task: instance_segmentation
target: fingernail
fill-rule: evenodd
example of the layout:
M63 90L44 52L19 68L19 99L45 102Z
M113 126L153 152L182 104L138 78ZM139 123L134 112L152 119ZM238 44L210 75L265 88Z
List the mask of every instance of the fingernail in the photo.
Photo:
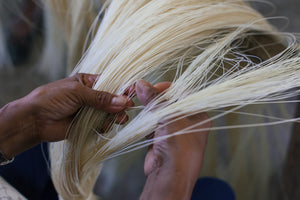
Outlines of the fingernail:
M116 96L118 97L113 97L112 101L112 105L117 106L125 106L126 105L128 101L127 98L126 98L122 96Z

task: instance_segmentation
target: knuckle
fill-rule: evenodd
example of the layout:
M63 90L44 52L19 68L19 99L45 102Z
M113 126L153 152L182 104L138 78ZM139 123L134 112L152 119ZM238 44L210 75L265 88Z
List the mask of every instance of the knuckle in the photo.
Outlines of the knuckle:
M74 79L78 82L82 84L84 84L84 76L86 76L82 73L78 73L74 75Z
M77 92L81 90L82 86L79 84L75 82L69 85L69 89L74 92Z
M48 92L47 91L47 87L45 86L41 86L37 88L31 92L31 95L33 95L33 97L37 98L45 96Z
M35 90L35 94L38 96L42 96L46 93L47 89L44 87L39 87Z
M84 77L85 77L83 73L78 73L78 81L83 84L84 84Z
M98 91L96 95L96 102L97 102L101 105L103 106L109 104L111 102L112 98L112 97L109 93L105 92L102 92Z

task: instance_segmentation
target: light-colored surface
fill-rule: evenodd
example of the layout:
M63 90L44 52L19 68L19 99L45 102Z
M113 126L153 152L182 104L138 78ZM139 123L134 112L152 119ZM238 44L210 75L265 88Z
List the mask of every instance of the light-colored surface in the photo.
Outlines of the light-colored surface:
M22 195L9 184L1 177L0 178L0 200L26 200L26 198Z

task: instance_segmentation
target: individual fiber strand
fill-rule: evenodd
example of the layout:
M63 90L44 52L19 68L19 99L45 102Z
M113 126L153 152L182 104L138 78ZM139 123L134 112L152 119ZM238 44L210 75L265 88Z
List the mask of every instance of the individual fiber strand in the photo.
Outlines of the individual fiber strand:
M300 85L300 58L296 48L296 44L292 36L285 36L275 32L262 16L241 1L215 0L111 0L104 13L102 21L97 30L94 38L73 73L79 72L101 74L99 79L94 86L95 89L118 94L123 94L127 87L133 84L139 79L147 77L156 77L160 73L169 70L177 71L172 85L168 91L154 100L125 127L113 127L108 133L98 133L107 114L86 107L81 110L70 130L68 140L51 144L51 168L53 181L58 192L63 199L93 199L92 190L103 162L107 159L149 144L156 141L140 141L148 134L154 131L159 120L184 115L230 107L224 113L211 117L215 119L246 105L263 101L275 101L298 94L298 91L284 92ZM274 35L274 42L287 43L287 48L273 57L265 61L249 56L243 49L243 42L247 37L258 33L262 35ZM169 136L189 133L192 127L188 129L180 131ZM154 109L159 105L161 109Z

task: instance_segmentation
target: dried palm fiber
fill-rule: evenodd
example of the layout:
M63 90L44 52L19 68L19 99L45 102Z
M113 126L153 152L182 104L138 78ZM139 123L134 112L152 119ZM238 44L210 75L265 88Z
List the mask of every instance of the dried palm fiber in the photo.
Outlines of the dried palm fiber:
M271 177L275 175L278 180L278 175L282 162L284 162L285 155L289 142L291 124L281 124L278 126L256 126L249 129L242 128L240 129L229 129L219 130L217 135L211 133L207 149L207 154L201 174L220 177L228 181L235 188L239 198L248 199L271 199L267 197L271 191L270 183ZM282 118L290 118L294 116L294 107L295 103L270 103L264 104L249 105L245 107L240 111L227 114L225 118L216 120L214 126L228 126L232 125L264 123L272 121L272 116L279 116ZM254 39L253 36L246 38L243 44L243 49L247 51L247 56L257 59L265 60L271 55L275 55L284 50L280 44L272 42L272 39L261 35L256 35ZM279 180L274 181L274 177L272 177L272 190L274 194L274 185L279 186ZM260 45L266 48L252 48ZM218 110L219 113L224 110Z
M173 85L167 93L155 100L127 125L123 128L115 128L102 136L96 134L96 130L100 130L102 122L106 115L88 108L83 109L70 131L70 136L67 141L53 144L51 150L53 179L57 190L64 199L86 199L91 196L91 192L97 175L103 161L127 151L144 146L154 141L137 143L142 138L154 130L158 121L163 118L184 114L191 114L201 111L208 111L233 106L241 107L258 101L273 101L296 94L296 92L284 93L279 92L298 86L299 78L299 59L292 36L284 38L289 47L277 55L264 62L255 62L247 57L246 51L240 51L242 42L248 36L259 34L275 35L279 38L280 34L275 32L261 16L241 1L180 1L176 0L162 1L152 1L111 1L105 13L101 24L87 52L74 72L103 73L93 88L120 94L138 79L148 76L155 77L155 72L171 70L175 68L178 72L174 78ZM162 108L149 112L157 104L161 104ZM189 133L188 129L174 134ZM225 112L221 115L233 112L236 108ZM277 87L284 80L286 84Z

